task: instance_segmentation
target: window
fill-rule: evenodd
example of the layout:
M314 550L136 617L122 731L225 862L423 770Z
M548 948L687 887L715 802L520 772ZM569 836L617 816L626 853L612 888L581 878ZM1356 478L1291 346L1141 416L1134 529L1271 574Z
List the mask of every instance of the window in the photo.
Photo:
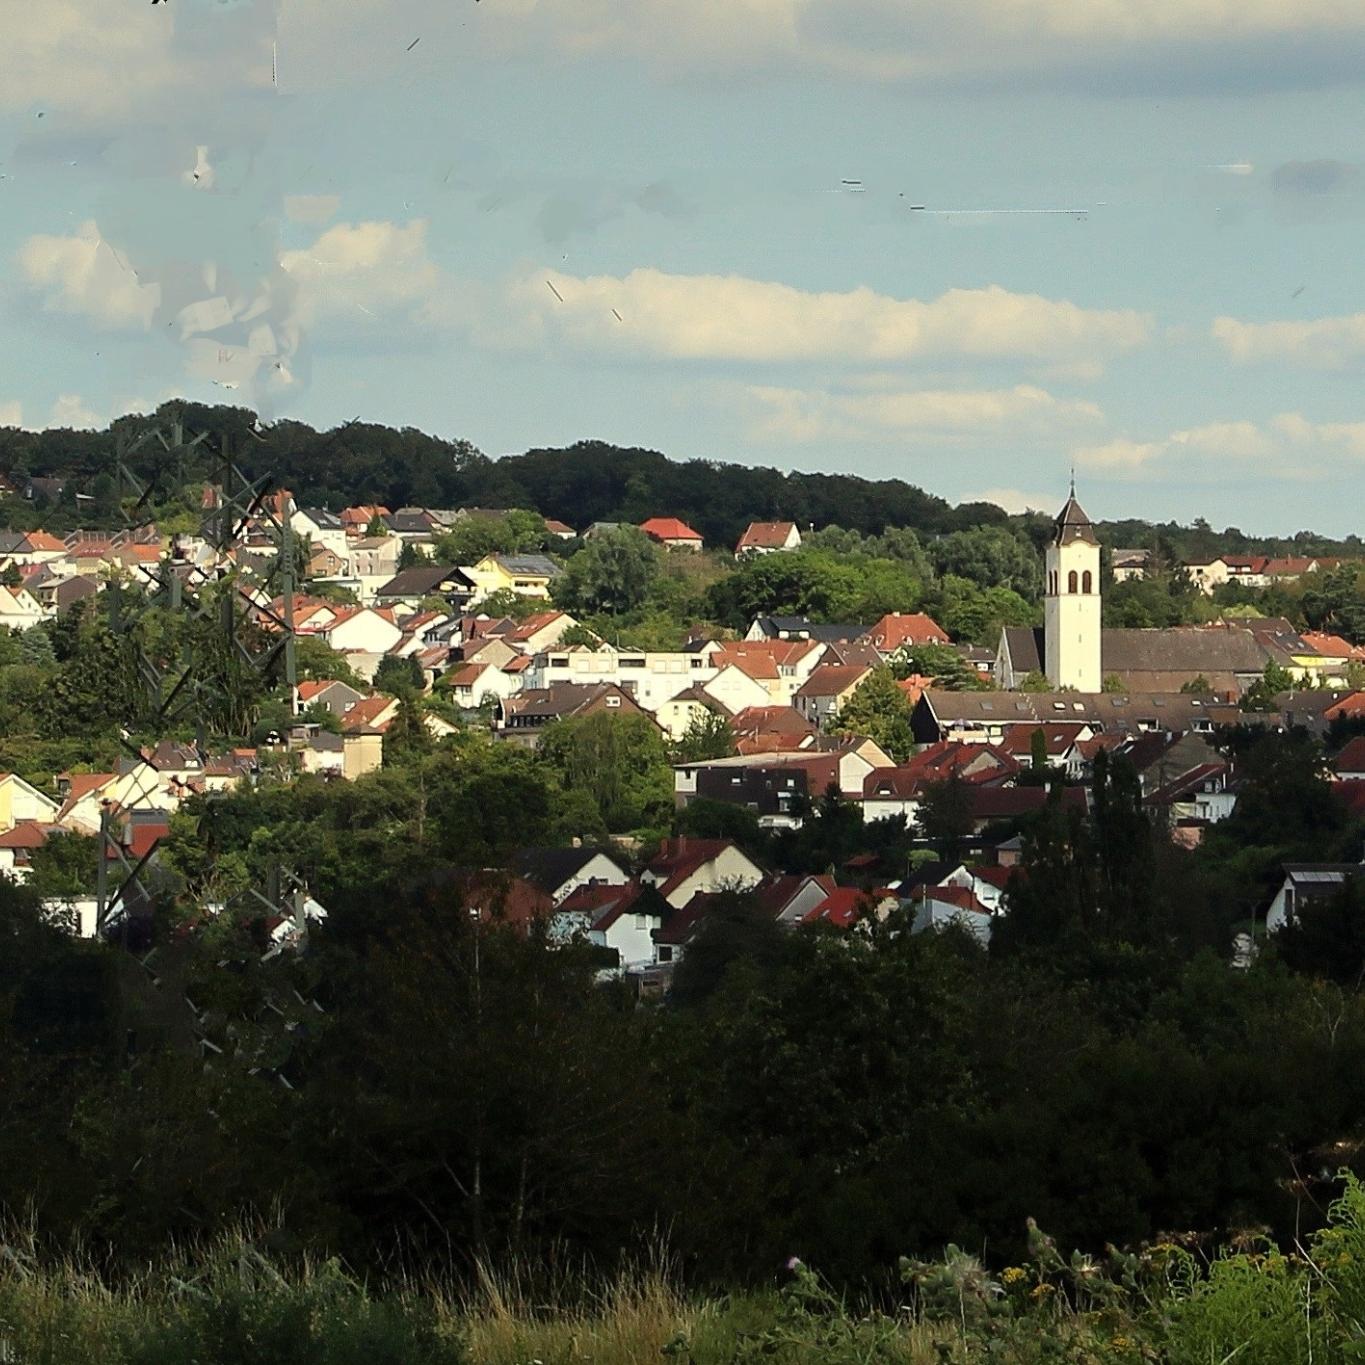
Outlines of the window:
M568 660L567 656L554 656L549 661L550 666L556 668L564 668L568 666Z
M1068 576L1068 593L1075 594L1078 590L1078 575L1076 570L1071 570Z
M608 708L619 708L621 700L619 696L607 696L605 703Z
M643 669L645 666L645 659L638 657L622 657L619 661L620 668Z
M670 963L673 959L673 950L672 946L664 945L659 945L657 951L657 955L659 963Z
M1082 582L1082 591L1086 594L1091 594L1093 589L1093 582L1091 570L1084 571Z
M634 917L636 929L645 929L647 926L647 916L642 913L637 913Z

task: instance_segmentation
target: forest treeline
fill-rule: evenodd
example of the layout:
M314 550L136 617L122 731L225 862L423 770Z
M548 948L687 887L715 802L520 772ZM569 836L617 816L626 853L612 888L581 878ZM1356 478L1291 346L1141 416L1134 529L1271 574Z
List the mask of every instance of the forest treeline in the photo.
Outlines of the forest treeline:
M787 472L714 460L673 461L661 452L591 441L491 459L467 441L358 421L323 433L300 421L281 420L263 429L248 409L174 401L163 404L154 415L121 417L101 432L0 428L0 470L12 477L57 477L72 481L66 507L42 508L50 524L65 511L76 525L75 491L96 498L80 512L83 524L117 515L117 467L121 457L141 481L161 475L212 477L216 439L226 435L234 456L252 477L271 472L304 504L337 509L360 502L399 506L528 508L581 529L595 521L639 522L653 515L675 515L691 523L711 545L732 546L750 520L791 519L802 528L836 526L868 536L903 527L931 537L983 526L1013 525L1041 545L1051 509L1013 518L991 502L952 504L900 478L871 480L848 474ZM1153 549L1171 562L1224 552L1359 553L1359 538L1338 541L1309 532L1269 541L1231 528L1124 520L1099 528L1110 545ZM148 430L174 422L215 435L172 472L156 442L133 449ZM0 504L0 522L21 525L32 509Z

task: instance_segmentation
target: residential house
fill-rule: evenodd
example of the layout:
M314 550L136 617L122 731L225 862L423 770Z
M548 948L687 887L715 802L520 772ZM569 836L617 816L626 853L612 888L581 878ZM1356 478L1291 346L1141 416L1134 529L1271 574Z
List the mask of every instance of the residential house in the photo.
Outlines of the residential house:
M894 893L884 887L869 891L859 887L835 886L825 897L804 915L801 923L805 925L828 925L845 931L854 929L873 921L884 921L898 906L899 902Z
M397 565L402 543L395 537L386 535L370 537L363 536L350 541L348 553L350 578L359 584L358 595L362 602L370 602L379 588L393 579L397 572Z
M1112 573L1116 583L1145 578L1149 571L1151 555L1149 550L1130 548L1117 548L1112 550L1110 558Z
M697 892L719 892L752 888L763 880L764 870L732 841L721 839L694 839L683 837L665 839L640 876L643 883L654 886L667 903L676 909L684 907Z
M353 535L363 535L374 522L383 520L390 515L390 509L381 505L358 505L344 509L339 515L339 520L347 532Z
M465 710L476 710L489 699L505 700L522 690L521 679L516 675L508 673L491 662L461 663L443 677L441 686L449 690L455 703Z
M706 691L735 712L754 706L791 705L798 691L810 677L824 653L824 645L815 641L798 639L727 643L711 642L700 652L716 673L703 685Z
M0 774L0 831L10 830L20 823L48 825L55 821L60 805L15 773Z
M831 723L872 671L868 666L819 664L795 693L793 701L798 712L813 725L824 727Z
M833 877L826 875L777 873L768 875L752 892L758 908L784 927L793 927L801 923L807 914L824 901L836 888L837 884Z
M1036 757L1041 757L1047 767L1064 772L1069 780L1081 780L1087 763L1081 746L1095 735L1092 727L1083 721L1043 722L1031 729L1026 726L1010 726L997 742L997 747L1016 761L1021 768L1031 766Z
M579 646L537 654L529 671L528 686L543 688L569 682L582 685L609 683L630 694L643 709L654 712L667 701L699 682L706 683L716 676L717 669L712 661L701 653L674 651L633 651L604 643L595 649Z
M886 615L868 629L865 637L883 657L890 656L900 650L929 644L944 645L952 644L948 635L928 614L892 612Z
M34 596L26 589L22 587L11 589L0 586L0 628L23 631L44 621L48 614Z
M557 936L581 935L594 944L616 953L617 970L626 970L652 964L660 960L655 938L669 917L669 906L652 886L633 880L617 883L585 884L574 889L559 907L555 920Z
M354 706L365 698L364 693L339 680L306 680L298 684L297 694L300 710L315 705L321 705L339 719L345 716Z
M562 521L551 518L545 518L545 528L547 533L561 540L568 541L577 538L577 533L573 528Z
M1338 781L1365 781L1365 735L1356 735L1346 743L1344 747L1331 758L1330 764L1334 778Z
M771 522L752 522L743 532L736 546L735 558L740 559L749 556L796 550L801 546L801 533L794 522L775 521Z
M555 848L551 847L527 847L514 852L509 861L510 870L539 888L548 895L555 906L560 906L577 888L589 886L623 887L630 879L629 875L610 854L600 849L588 847Z
M710 716L728 717L728 712L724 705L696 684L685 689L658 706L653 712L655 720L668 738L675 742L681 741L695 725L701 725Z
M559 682L550 688L528 688L498 703L494 715L494 725L504 738L533 747L545 726L557 720L604 713L642 715L648 714L625 692L613 684L583 685Z
M394 611L388 608L347 606L336 608L331 621L318 632L331 648L340 652L382 655L399 642L403 634L395 619Z
M1283 882L1272 899L1266 913L1265 928L1267 933L1274 933L1292 920L1303 906L1332 899L1342 894L1347 884L1365 872L1365 865L1344 863L1323 863L1319 864L1283 864Z
M640 524L639 528L644 534L670 550L680 550L699 553L703 547L703 539L701 535L685 523L674 517L653 517Z
M759 705L744 708L731 717L731 730L735 738L737 753L747 753L789 751L803 748L816 737L817 727L793 706L779 706Z
M502 635L503 639L519 652L534 656L555 648L565 634L578 624L575 618L562 611L552 610L533 614L519 622L511 623ZM567 679L579 682L584 679Z
M864 638L867 633L867 626L849 623L815 623L804 617L759 615L753 620L745 638L749 642L759 642L769 640L813 640L821 643L850 642Z
M913 915L911 933L923 933L953 927L964 929L984 944L989 944L994 913L969 887L949 884L936 886L922 885L915 888L910 903Z
M37 849L42 847L53 833L62 834L66 832L54 824L44 824L31 820L22 820L0 833L0 874L16 882L26 881L30 874L32 856Z
M347 529L340 516L323 508L297 508L289 515L292 529L296 536L310 541L314 551L324 549L332 554L345 567L347 563L348 551Z
M403 607L416 611L425 598L437 597L456 608L462 607L474 594L476 586L470 577L457 567L430 564L412 567L402 570L374 590L373 599L377 606Z
M1152 731L1193 731L1209 734L1219 725L1243 723L1249 717L1233 704L1208 695L1171 693L1083 693L1071 692L1023 693L954 692L930 688L924 690L911 715L912 730L918 743L931 743L949 739L970 743L996 743L1012 725L1035 728L1040 724L1066 721L1083 722L1097 732L1135 735Z
M465 568L464 573L475 586L469 602L473 605L500 591L511 591L520 596L538 599L549 599L551 582L563 572L548 556L537 554L488 554L472 567Z

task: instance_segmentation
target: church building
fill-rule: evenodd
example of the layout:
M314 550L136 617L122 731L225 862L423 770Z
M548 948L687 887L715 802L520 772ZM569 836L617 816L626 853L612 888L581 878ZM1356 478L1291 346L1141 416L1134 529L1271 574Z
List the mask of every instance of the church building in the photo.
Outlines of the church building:
M1044 627L1004 628L993 673L998 688L1017 690L1026 678L1043 673L1053 689L1099 694L1107 681L1118 690L1140 693L1174 693L1191 680L1202 679L1214 693L1237 696L1260 678L1268 659L1288 658L1293 641L1269 634L1265 627L1280 627L1293 634L1287 623L1260 623L1260 631L1237 623L1157 629L1107 629L1102 626L1101 548L1091 520L1077 501L1074 485L1055 523L1045 556Z

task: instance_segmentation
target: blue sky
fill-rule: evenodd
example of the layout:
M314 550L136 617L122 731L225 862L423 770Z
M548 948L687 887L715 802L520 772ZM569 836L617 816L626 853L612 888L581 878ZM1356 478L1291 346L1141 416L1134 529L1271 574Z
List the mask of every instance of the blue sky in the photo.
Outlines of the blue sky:
M329 425L354 416L469 438L491 455L594 437L689 457L907 478L953 500L991 495L1010 507L1059 503L1072 463L1092 515L1173 517L1272 533L1359 530L1359 475L1365 468L1365 269L1357 246L1365 216L1365 7L1342 0L798 0L216 0L0 0L0 356L0 423L92 425L181 393Z

